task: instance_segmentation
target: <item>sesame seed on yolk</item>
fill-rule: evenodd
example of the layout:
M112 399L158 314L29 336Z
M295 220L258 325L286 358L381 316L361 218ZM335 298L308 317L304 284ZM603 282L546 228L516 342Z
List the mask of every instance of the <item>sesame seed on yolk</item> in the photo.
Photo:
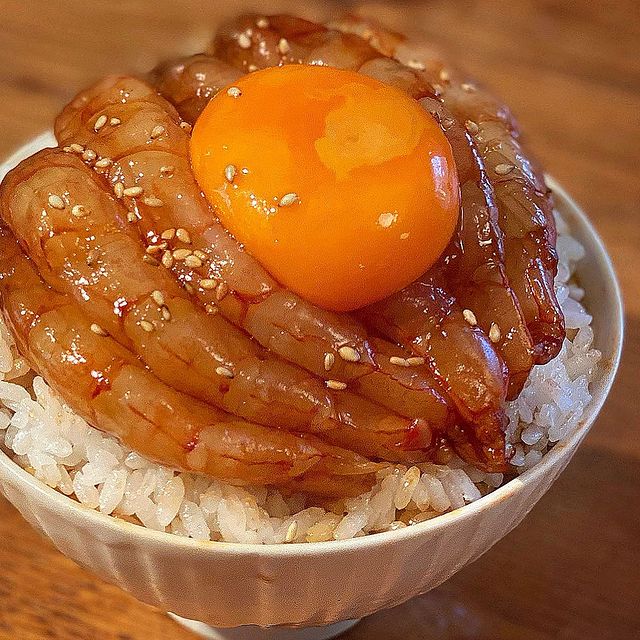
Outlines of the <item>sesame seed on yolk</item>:
M221 90L208 104L194 127L191 143L191 160L196 179L227 229L286 287L323 308L340 311L353 310L383 298L409 284L432 266L450 241L458 220L459 188L451 149L439 125L417 102L395 88L353 72L318 66L293 65L257 71L235 82L233 89Z

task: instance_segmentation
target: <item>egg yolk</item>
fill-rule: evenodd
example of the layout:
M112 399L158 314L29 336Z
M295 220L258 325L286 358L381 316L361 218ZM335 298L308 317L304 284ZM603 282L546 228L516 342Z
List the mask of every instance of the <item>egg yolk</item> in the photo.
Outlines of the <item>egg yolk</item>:
M281 284L318 306L335 311L351 311L383 298L409 284L432 266L449 242L458 221L459 189L451 148L439 125L417 102L405 94L374 79L353 72L320 66L291 65L258 71L244 77L212 98L195 125L191 141L191 161L196 179L227 229Z

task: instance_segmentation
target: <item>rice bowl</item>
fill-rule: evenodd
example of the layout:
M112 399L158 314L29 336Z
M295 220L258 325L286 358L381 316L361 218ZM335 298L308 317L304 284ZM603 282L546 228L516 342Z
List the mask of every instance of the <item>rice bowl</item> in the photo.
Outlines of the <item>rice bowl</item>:
M582 282L590 282L595 295L592 310L603 359L592 388L593 398L575 431L553 448L536 466L482 498L453 512L410 527L358 538L321 544L247 545L236 543L211 543L155 531L85 508L33 477L5 455L0 453L0 485L4 494L33 526L51 538L56 547L75 561L151 605L220 627L244 625L323 625L368 615L384 607L394 606L443 582L467 563L477 558L521 521L565 467L596 418L610 390L618 366L622 344L622 307L619 288L605 249L585 216L556 183L551 181L558 203L558 208L588 251L578 273ZM372 567L388 566L383 579L372 575Z

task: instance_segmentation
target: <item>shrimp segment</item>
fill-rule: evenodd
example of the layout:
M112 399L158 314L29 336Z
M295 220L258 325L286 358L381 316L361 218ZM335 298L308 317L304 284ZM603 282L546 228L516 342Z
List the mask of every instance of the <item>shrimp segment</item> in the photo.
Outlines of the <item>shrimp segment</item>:
M110 337L96 333L78 305L45 285L6 228L0 230L0 288L5 316L11 327L21 350L33 365L64 398L76 412L97 427L118 437L123 443L149 458L176 468L203 473L231 482L242 484L270 484L284 486L294 481L297 488L327 496L355 495L367 489L374 481L374 473L379 466L349 451L327 445L312 436L303 437L246 422L194 400L169 388L149 373L131 353Z
M446 432L457 436L451 441L460 456L479 467L495 470L505 469L505 456L504 423L502 406L505 399L506 387L503 365L487 336L477 327L470 326L463 316L462 310L451 295L447 293L436 273L431 273L387 299L373 305L361 312L364 318L379 331L403 344L410 345L415 354L425 358L440 381L463 419L463 423L456 423Z
M128 223L126 210L116 198L105 193L98 177L75 155L54 149L40 152L15 169L4 182L0 195L7 221L24 244L43 277L56 288L75 297L91 319L123 345L136 352L162 381L181 391L250 420L284 429L318 433L327 441L349 447L366 455L397 461L420 461L432 458L436 442L432 429L424 420L401 417L348 392L330 391L316 378L261 349L222 317L210 315L192 302L186 290L178 285L167 271L144 261L145 253L134 228ZM64 194L69 206L55 207L49 202L50 194ZM81 215L73 211L80 205Z
M505 251L505 270L519 303L533 342L533 356L536 363L546 363L558 354L565 336L564 319L556 298L553 284L557 268L555 221L553 217L553 202L541 170L519 140L519 126L508 108L475 82L442 62L435 51L407 41L404 37L390 32L374 22L351 15L338 23L337 27L347 33L358 34L384 53L416 68L416 73L436 89L439 100L460 122L464 122L477 147L494 190L499 214L499 224L504 233Z
M377 384L357 384L358 391L376 402L393 410L402 403L399 399L404 393L403 373L376 354L362 325L350 316L319 309L279 285L221 226L195 183L188 160L188 134L179 126L179 117L171 105L159 106L157 95L145 84L133 78L112 78L85 92L86 98L78 97L64 110L56 125L56 134L63 144L78 143L111 160L109 168L99 169L113 184L135 185L153 198L151 206L143 198L136 201L130 211L137 219L140 230L150 244L161 245L162 234L182 227L189 235L189 249L200 256L196 261L179 260L168 256L165 264L207 309L218 310L230 321L245 330L267 349L321 377L347 383L368 377L385 383L384 390ZM406 417L426 420L434 430L442 427L442 398L437 384L425 366L413 372L422 379L413 389L425 395L421 412ZM96 133L94 123L102 115L120 118L121 124L113 128L103 127ZM358 356L347 360L339 355L346 348ZM330 369L326 368L327 356L334 362ZM397 356L407 355L398 347ZM126 94L133 102L123 101ZM154 127L159 135L152 137Z
M156 88L159 93L175 106L179 114L185 121L193 123L211 98L216 95L221 88L229 86L243 74L236 68L215 58L202 54L165 62L154 69L150 75L149 80Z
M286 15L275 15L265 19L252 14L247 14L231 21L221 27L208 52L246 73L267 67L291 63L304 64L323 64L334 67L357 70L363 63L372 58L378 57L378 53L359 37L337 31L329 31L323 26L298 17Z
M533 343L520 305L505 271L505 257L502 232L498 224L498 214L491 187L476 148L470 136L458 121L450 117L439 102L432 98L425 98L420 101L441 123L454 152L461 190L461 219L457 235L443 259L446 280L472 323L477 321L504 361L509 375L508 398L514 398L520 393L533 365Z
M533 365L533 344L520 305L506 274L503 233L498 223L498 214L493 188L486 175L484 164L470 135L459 121L450 114L436 98L435 90L415 71L391 58L376 58L365 63L358 71L404 91L416 99L438 120L451 146L456 163L461 193L460 221L457 234L441 260L444 265L443 272L448 287L466 310L467 315L482 328L485 334L494 336L492 342L507 366L509 377L508 398L517 397L525 382Z

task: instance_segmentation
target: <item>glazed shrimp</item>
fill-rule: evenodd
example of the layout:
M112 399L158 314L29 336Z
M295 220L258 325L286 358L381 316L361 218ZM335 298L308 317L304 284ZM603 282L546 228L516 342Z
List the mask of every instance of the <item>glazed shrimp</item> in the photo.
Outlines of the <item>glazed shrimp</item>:
M476 321L490 339L507 367L509 378L508 398L514 398L519 394L533 366L533 343L521 308L505 270L505 257L502 232L498 224L498 214L493 192L474 144L464 127L448 115L439 102L432 98L423 98L420 103L439 120L453 149L461 190L461 219L457 234L442 260L445 265L443 272L449 287L465 310L466 320L472 324Z
M349 451L327 445L312 436L303 437L243 421L192 399L166 386L141 365L138 359L113 339L96 330L75 302L51 289L40 278L7 229L0 229L0 288L5 316L13 331L21 351L76 412L96 427L117 437L125 444L148 458L175 468L202 473L233 483L286 485L294 481L296 488L326 496L358 495L375 481L374 473L379 466Z
M146 254L134 227L127 220L127 211L115 195L105 193L102 179L88 168L76 154L53 149L40 152L11 171L0 190L0 198L5 218L48 283L78 300L88 317L113 338L139 355L157 376L172 387L249 420L285 429L316 433L329 442L338 443L368 455L395 461L419 461L432 458L437 443L435 434L424 420L403 418L350 393L327 389L318 379L263 350L220 316L210 315L192 302L189 295L166 270L144 261Z
M56 123L56 133L64 145L80 145L101 156L93 167L114 185L120 183L140 187L147 196L132 203L131 211L149 245L163 246L162 235L182 227L189 235L191 250L199 260L177 260L167 247L157 255L160 260L206 308L217 311L250 334L269 350L323 378L349 384L353 382L358 391L382 405L396 411L407 388L407 375L374 350L362 325L346 314L337 314L317 308L279 285L221 226L195 183L188 158L188 134L180 125L179 116L169 103L159 104L160 99L147 84L132 78L111 78L82 93L62 113ZM415 394L422 394L420 412L406 417L424 419L436 429L441 427L446 405L436 382L426 366L416 366L410 387ZM118 126L105 125L96 129L96 123L116 117ZM410 355L400 348L394 348L399 358Z
M159 93L175 106L182 119L193 124L210 99L216 95L221 88L229 86L243 74L236 68L216 58L202 54L165 62L153 70L149 76L149 80L155 87Z
M425 358L441 382L467 426L463 432L473 435L481 447L480 455L470 458L468 449L460 450L455 440L454 446L461 456L479 466L492 470L504 465L504 422L502 408L506 393L505 376L506 372L489 339L478 326L471 326L465 319L462 310L454 298L446 290L436 268L432 270L418 281L386 299L361 311L362 316L379 331L405 345L410 345L415 354ZM455 423L454 430L459 430L459 423Z
M377 58L364 63L359 72L401 89L416 99L438 120L451 146L456 163L461 195L460 220L456 236L441 260L443 267L442 272L448 288L461 303L470 322L477 322L486 335L491 335L492 342L507 366L509 377L509 398L517 397L533 366L533 345L520 305L505 272L504 238L498 222L498 214L493 190L476 147L469 133L444 107L436 98L435 90L412 69L391 58Z
M436 89L440 101L467 129L474 139L494 189L500 224L505 238L505 269L522 310L533 344L535 363L546 363L558 354L565 336L563 315L556 298L553 283L557 270L556 239L552 198L541 171L519 140L519 127L507 106L497 100L474 81L442 62L434 51L406 41L403 37L389 32L376 23L348 15L338 26L346 32L357 33L385 53L413 67L422 78Z

